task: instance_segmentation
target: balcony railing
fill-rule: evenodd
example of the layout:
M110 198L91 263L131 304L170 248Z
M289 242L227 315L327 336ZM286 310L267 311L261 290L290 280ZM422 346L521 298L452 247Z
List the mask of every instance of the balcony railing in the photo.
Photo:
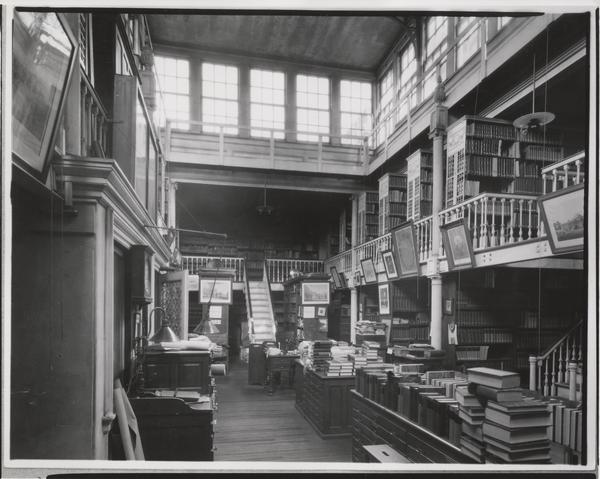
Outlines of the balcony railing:
M542 169L543 187L543 193L553 192L574 185L579 184L584 181L585 175L585 152L580 152L576 154Z
M329 272L331 267L335 267L338 273L344 273L347 279L352 273L352 250L347 250L329 258L324 261L324 270Z
M380 272L384 271L384 267L381 254L384 251L390 249L391 245L391 234L388 233L375 239L362 244L356 247L356 256L357 266L360 265L361 260L369 258L372 258L375 265L375 269Z
M336 172L340 169L351 167L346 173L363 174L372 151L367 146L366 136L322 134L312 132L292 130L282 130L244 125L231 125L187 120L190 130L178 129L173 126L176 122L167 119L165 131L166 154L168 160L194 162L201 153L203 163L216 165L239 166L262 168L294 169L313 172ZM309 142L288 141L295 138L299 135L314 137L317 141ZM241 135L245 132L251 132L257 136ZM233 130L237 130L236 134L227 133Z
M266 259L265 263L269 282L272 283L281 283L290 278L290 273L292 270L303 273L323 273L324 269L323 261L319 260L278 259Z
M108 133L108 128L109 124L107 112L95 90L83 69L81 69L81 103L80 107L81 113L81 152L83 156L106 157L111 155Z
M205 268L212 262L218 262L220 268L225 269L231 269L235 270L234 277L234 282L240 282L244 281L244 272L245 258L239 257L207 256L182 256L182 268L188 270L190 274L198 274L200 268Z

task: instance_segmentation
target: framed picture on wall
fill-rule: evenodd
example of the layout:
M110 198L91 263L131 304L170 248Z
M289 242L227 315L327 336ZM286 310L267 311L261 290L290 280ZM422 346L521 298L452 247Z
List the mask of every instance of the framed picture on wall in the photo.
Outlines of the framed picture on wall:
M382 315L386 314L390 314L390 307L389 288L389 284L382 284L378 286L379 298L379 313Z
M583 250L584 240L584 185L580 184L541 196L538 200L542 217L552 252L556 254Z
M474 264L474 257L470 235L463 218L442 226L441 229L444 246L448 263L449 270L457 270L472 267Z
M303 318L306 319L311 319L315 318L315 307L313 306L303 306Z
M68 28L59 14L51 12L36 12L14 11L13 50L13 95L12 129L13 133L13 157L18 165L43 182L47 176L54 145L57 136L70 80L74 66L75 43Z
M330 300L330 283L328 282L302 282L302 304L309 305L316 305L329 304Z
M320 317L325 317L327 313L327 307L325 306L321 306L317 307L317 316Z
M361 265L362 273L366 284L377 282L377 276L374 264L372 258L369 258L361 260Z
M330 272L333 280L334 286L337 290L343 288L342 281L336 267L332 266L331 268L330 266Z
M399 277L394 257L392 250L387 250L382 252L382 258L384 266L388 279L395 279Z
M418 276L419 270L418 249L414 224L410 222L402 225L395 229L391 232L393 248L395 252L395 257L399 269L398 274L401 277Z
M200 279L200 303L223 304L231 304L232 300L232 283L230 280L205 278L206 279Z
M339 275L340 281L343 289L348 288L348 282L344 272L340 272Z

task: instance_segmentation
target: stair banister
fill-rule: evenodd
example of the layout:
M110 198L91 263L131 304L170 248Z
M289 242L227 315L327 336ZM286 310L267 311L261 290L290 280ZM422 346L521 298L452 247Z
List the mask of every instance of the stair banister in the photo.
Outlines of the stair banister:
M272 321L272 327L273 337L276 341L276 332L275 317L273 309L272 301L271 296L271 286L268 273L268 265L265 259L263 270L263 280L266 284L267 290L268 303L271 315Z
M254 343L254 327L252 309L250 298L249 299L250 294L250 290L247 276L246 265L244 261L243 268L243 276L245 295L246 309L248 317L248 326L250 343Z

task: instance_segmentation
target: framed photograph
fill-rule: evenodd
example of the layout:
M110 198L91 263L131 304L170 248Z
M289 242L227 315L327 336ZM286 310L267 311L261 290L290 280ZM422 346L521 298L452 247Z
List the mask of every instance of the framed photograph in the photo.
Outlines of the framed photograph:
M356 270L354 274L354 286L359 286L361 283L361 272L358 270Z
M320 317L325 317L327 313L327 308L324 306L321 306L317 307L317 316Z
M389 284L382 284L378 286L379 298L379 313L383 315L384 314L390 314L390 307L389 288Z
M221 305L215 305L211 304L209 308L209 319L221 319L223 315L223 306Z
M348 288L348 284L347 279L345 275L346 274L342 272L338 274L339 276L342 287L344 289Z
M409 222L402 225L392 231L392 242L399 268L398 275L402 277L414 276L418 276L419 270L418 252L415 228L413 223Z
M313 306L303 306L303 318L306 319L311 319L315 318L315 307Z
M43 182L47 176L54 144L58 131L69 83L75 63L75 44L61 18L56 12L33 12L15 11L14 18L13 45L13 123L13 156L15 163Z
M232 300L232 283L230 280L222 279L214 279L207 278L203 279L200 279L200 303L223 304L231 304Z
M335 289L339 289L343 288L342 281L336 267L330 267L330 271L334 284Z
M441 229L444 246L448 263L449 270L455 270L472 267L474 264L474 257L470 235L463 218L451 223L442 226Z
M544 195L538 199L543 221L552 252L557 254L583 250L584 244L584 185L580 184Z
M382 252L382 258L384 266L388 279L395 279L399 277L394 257L392 250L387 250Z
M302 305L308 305L329 304L330 300L330 286L329 282L302 282Z
M443 314L448 315L452 315L454 311L454 299L452 298L444 298L443 303Z
M377 276L374 264L372 258L369 258L361 260L361 265L362 273L366 283L373 283L377 282Z

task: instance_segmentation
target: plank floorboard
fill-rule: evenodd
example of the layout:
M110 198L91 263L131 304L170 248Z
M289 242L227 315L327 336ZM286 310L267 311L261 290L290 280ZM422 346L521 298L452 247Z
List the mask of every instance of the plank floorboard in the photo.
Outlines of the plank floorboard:
M218 410L216 414L217 422L214 429L215 461L258 461L291 462L351 462L351 438L321 439L311 426L295 409L295 391L288 389L276 390L273 395L269 395L262 386L248 385L246 365L235 365L226 376L217 378L217 390Z

